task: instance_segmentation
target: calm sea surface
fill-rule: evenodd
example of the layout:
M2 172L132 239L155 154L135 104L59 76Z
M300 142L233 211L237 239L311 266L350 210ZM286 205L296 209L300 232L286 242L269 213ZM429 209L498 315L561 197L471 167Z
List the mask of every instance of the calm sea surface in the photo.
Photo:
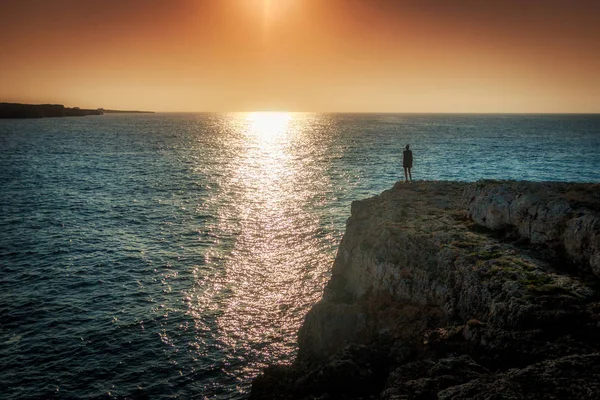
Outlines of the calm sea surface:
M121 397L238 399L247 397L251 379L268 363L291 361L296 351L296 332L310 306L320 299L353 200L381 193L401 178L401 149L410 142L414 155L413 179L474 181L480 178L600 182L600 116L369 115L259 114L187 114L109 115L95 117L0 121L0 390L4 399L39 398L117 398Z

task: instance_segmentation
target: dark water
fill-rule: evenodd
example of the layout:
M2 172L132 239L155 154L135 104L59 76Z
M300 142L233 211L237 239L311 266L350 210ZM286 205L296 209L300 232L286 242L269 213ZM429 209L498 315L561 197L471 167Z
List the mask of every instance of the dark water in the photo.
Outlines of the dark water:
M296 351L296 331L309 307L320 299L352 200L380 193L399 179L402 148L410 142L415 158L413 178L474 181L482 178L600 182L600 116L364 115L269 114L232 115L206 114L109 115L97 117L0 121L0 385L3 399L112 397L146 395L152 398L246 398L251 378L267 363L290 362Z

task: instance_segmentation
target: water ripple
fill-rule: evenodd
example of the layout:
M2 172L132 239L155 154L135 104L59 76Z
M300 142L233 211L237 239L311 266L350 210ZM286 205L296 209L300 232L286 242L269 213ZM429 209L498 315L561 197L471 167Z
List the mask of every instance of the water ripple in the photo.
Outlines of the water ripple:
M0 274L0 380L4 398L118 398L122 396L160 398L246 398L250 379L267 363L292 361L296 348L296 332L307 311L321 297L352 200L377 194L399 180L402 147L409 142L415 153L415 179L475 180L485 178L578 181L600 181L600 116L335 115L258 113L254 114L107 115L103 117L0 121Z

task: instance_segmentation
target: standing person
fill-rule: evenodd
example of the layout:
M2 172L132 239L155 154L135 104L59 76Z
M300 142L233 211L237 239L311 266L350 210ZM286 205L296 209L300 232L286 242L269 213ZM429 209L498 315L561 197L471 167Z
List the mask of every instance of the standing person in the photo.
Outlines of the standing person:
M412 168L413 161L413 157L412 152L409 148L409 144L407 144L404 151L403 152L403 165L405 177L405 182L409 182L409 179L412 183L411 167Z

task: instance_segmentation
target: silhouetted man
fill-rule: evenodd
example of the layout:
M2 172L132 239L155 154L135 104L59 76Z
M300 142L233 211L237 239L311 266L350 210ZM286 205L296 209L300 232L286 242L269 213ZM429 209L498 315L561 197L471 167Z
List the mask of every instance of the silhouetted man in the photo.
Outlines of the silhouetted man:
M409 180L412 181L411 169L412 167L413 161L413 157L412 152L409 148L409 145L407 144L404 151L403 152L403 165L405 177L405 182L409 182Z

